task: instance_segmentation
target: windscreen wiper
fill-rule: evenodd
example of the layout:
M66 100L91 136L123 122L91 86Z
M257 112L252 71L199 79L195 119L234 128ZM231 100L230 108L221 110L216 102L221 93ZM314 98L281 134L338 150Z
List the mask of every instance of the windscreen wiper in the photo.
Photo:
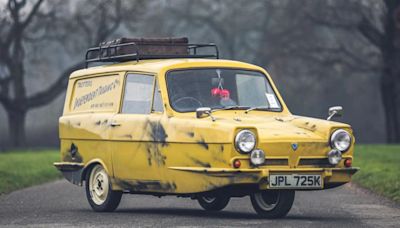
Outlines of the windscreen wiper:
M270 108L267 106L258 106L256 107L252 107L246 110L245 112L246 114L253 110L267 110Z
M212 109L211 112L219 111L224 110L243 110L247 109L246 110L250 108L249 106L227 106L225 107L216 109Z

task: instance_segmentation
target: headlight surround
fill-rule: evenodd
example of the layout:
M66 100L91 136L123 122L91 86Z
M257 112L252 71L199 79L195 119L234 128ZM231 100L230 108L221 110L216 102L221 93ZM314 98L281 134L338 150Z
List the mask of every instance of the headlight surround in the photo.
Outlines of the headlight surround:
M265 160L265 153L264 151L259 149L256 149L252 151L250 155L250 160L253 165L258 166L264 164Z
M343 153L344 152L345 152L349 149L351 145L352 139L351 135L346 131L342 129L337 129L339 130L334 131L331 136L330 139L330 144L332 149L334 149L338 150Z
M251 131L247 130L242 130L236 135L235 140L235 146L238 151L244 153L248 153L252 151L255 148L256 144L256 136Z

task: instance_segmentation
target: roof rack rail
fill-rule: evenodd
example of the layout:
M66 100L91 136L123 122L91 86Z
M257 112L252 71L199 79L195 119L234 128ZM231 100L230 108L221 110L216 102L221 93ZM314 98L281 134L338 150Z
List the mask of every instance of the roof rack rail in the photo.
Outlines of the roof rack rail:
M134 60L159 59L182 58L214 58L219 59L219 52L218 47L214 43L204 44L177 43L153 42L135 42L119 43L115 44L114 40L113 42L103 42L97 47L90 48L86 51L85 60L87 69L90 63L101 62L121 62ZM199 54L199 49L210 48L214 49L215 53L207 54Z

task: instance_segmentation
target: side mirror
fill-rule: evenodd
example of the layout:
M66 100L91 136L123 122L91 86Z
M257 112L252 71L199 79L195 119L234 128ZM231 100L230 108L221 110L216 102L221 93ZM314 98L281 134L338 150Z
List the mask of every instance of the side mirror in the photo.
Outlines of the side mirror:
M333 118L335 116L339 117L343 115L343 110L342 106L332 106L334 107L330 107L329 110L328 115L329 115L327 119L327 120L331 120L331 118Z
M197 108L196 111L196 118L203 118L211 116L211 108L207 107L199 107L201 108Z

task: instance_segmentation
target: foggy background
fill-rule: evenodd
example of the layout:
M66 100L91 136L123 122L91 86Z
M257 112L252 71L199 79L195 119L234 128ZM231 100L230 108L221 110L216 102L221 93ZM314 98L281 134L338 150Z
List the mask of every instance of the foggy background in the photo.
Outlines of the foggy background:
M24 31L22 42L24 50L23 66L25 70L24 81L27 98L49 88L66 72L83 61L86 49L102 41L122 37L188 37L191 43L204 43L215 42L219 47L222 58L244 61L259 65L267 69L277 86L291 112L296 115L301 115L326 119L329 106L342 105L344 109L344 116L336 120L351 124L354 130L357 143L388 143L386 111L382 94L382 79L385 73L385 60L382 47L371 41L369 31L385 33L385 19L388 13L387 1L373 0L270 0L262 1L234 0L200 0L196 1L178 0L122 1L115 0L75 1L42 1L38 7L37 13ZM58 119L62 113L65 93L61 90L50 102L28 110L26 117L26 147L53 147L58 145ZM12 145L9 135L9 122L5 107L0 104L0 150L4 150ZM0 0L0 36L4 37L11 27L12 19L7 0ZM20 12L22 18L26 18L37 1L28 1ZM10 71L1 60L2 53L0 48L0 82ZM12 87L8 93L11 98L15 98Z

